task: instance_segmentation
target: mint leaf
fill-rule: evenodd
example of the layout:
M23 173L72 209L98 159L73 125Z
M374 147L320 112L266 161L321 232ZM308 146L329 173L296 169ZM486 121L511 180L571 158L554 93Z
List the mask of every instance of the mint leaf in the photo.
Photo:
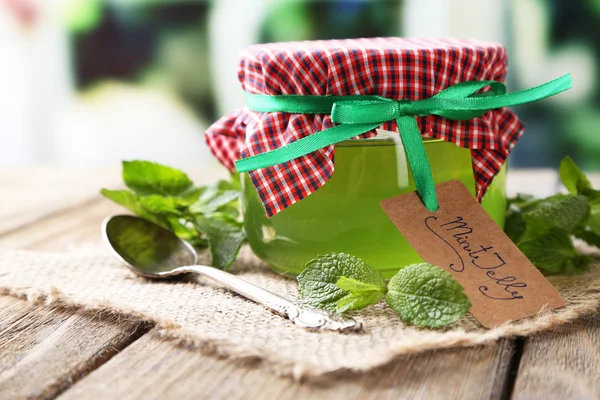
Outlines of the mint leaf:
M585 175L570 157L566 156L561 162L559 169L561 180L564 186L573 194L582 194L586 195L592 191L592 187L591 183Z
M215 218L207 218L203 216L197 216L195 220L195 224L198 230L202 232L206 235L209 246L212 259L212 265L213 267L225 270L231 265L237 256L238 252L246 237L246 235L241 224L230 220Z
M353 278L348 278L344 276L341 276L336 283L336 286L345 291L349 292L349 294L337 301L336 312L341 313L351 310L356 310L364 308L372 304L378 303L385 294L385 288L378 285L359 281Z
M198 201L198 200L202 194L206 191L206 187L193 187L178 195L177 198L183 203L188 206Z
M504 231L509 238L515 243L518 243L524 235L526 231L526 225L525 220L523 214L520 210L516 209L509 208L507 211Z
M241 178L239 173L235 172L230 175L230 179L228 180L221 180L216 183L217 188L221 191L232 190L237 191L241 191Z
M590 230L579 229L574 232L574 236L584 241L590 245L596 246L596 247L600 248L600 235L595 232Z
M101 194L111 200L125 207L142 218L168 229L170 228L168 221L163 216L155 214L143 207L140 201L140 196L128 190L115 190L102 189Z
M134 212L140 207L139 202L139 196L132 192L128 190L117 190L101 189L100 193L104 196L113 201L121 205Z
M410 265L402 269L390 280L386 297L387 304L397 312L403 322L423 327L438 328L447 326L455 322L468 312L471 306L469 299L463 292L463 288L457 281L452 278L451 274L433 265L426 263Z
M508 199L508 205L517 207L519 209L521 209L536 201L536 200L533 196L528 194L518 193L516 197Z
M179 170L156 163L145 161L123 161L123 180L128 187L140 195L151 195L176 196L181 195L192 188L193 183L186 174Z
M567 196L555 197L552 201L547 201L545 205L535 209L523 216L527 227L525 234L524 240L544 234L553 228L556 228L571 232L585 219L588 214L589 210L588 200L586 196L580 195L575 196L569 195Z
M207 199L203 196L196 202L190 206L190 212L195 213L207 213L214 212L223 207L237 200L240 196L240 192L232 190L227 190L220 193L216 192L215 195Z
M597 234L600 235L600 191L592 190L589 195L590 214L588 224L589 224L589 228Z
M518 194L516 197L508 199L508 203L509 209L517 210L523 213L528 213L542 207L546 206L551 203L562 199L569 196L564 194L556 194L546 198L537 199L530 195L524 194Z
M343 313L347 311L355 310L359 310L365 308L370 305L378 303L384 295L384 291L376 290L374 291L370 291L351 293L343 297L338 301L336 305L335 312L339 313Z
M214 213L218 213L225 214L231 218L236 220L240 219L239 198L241 192L237 189L238 183L225 181L218 182L206 187L197 200L190 207L190 212L194 214L201 214L210 215Z
M202 238L200 233L196 229L191 222L188 221L184 218L174 215L167 215L166 218L170 226L170 230L174 233L179 237L187 241L191 244L196 247L205 247L209 245L206 239Z
M360 283L379 288L380 294L385 292L385 281L379 272L373 269L359 258L343 253L331 253L326 255L322 255L308 262L304 271L297 277L299 284L299 291L302 298L311 305L333 311L337 309L344 310L363 308L378 301L373 291L368 290L364 292L346 290L338 286L338 282L344 285L360 286ZM340 302L343 298L347 299ZM340 281L342 277L346 278Z
M536 199L528 195L519 194L516 198L509 199L504 231L514 243L518 243L526 237L529 238L542 235L557 225L562 229L572 230L575 225L582 222L587 213L585 204L586 199L581 196L558 194L542 199ZM561 215L566 221L555 220L554 215ZM570 211L572 207L575 211Z
M241 175L237 171L233 171L235 172L231 173L229 181L225 181L228 182L230 186L229 188L232 190L240 191L242 190L241 181Z
M525 194L518 194L516 197L508 199L507 206L508 204L504 230L507 235L514 243L518 243L522 239L526 232L527 228L524 215L544 205L544 201L553 201L553 198L545 199L535 199L533 196Z
M180 199L173 197L165 197L158 195L150 195L148 196L140 197L139 200L140 205L144 207L148 211L157 214L178 214L182 211L185 206L185 202Z
M382 291L382 287L378 285L362 282L357 280L353 278L349 278L342 276L336 281L336 286L346 291L353 292L381 291Z
M540 236L529 239L519 243L518 247L536 267L547 272L557 274L557 273L574 274L585 272L589 269L590 258L579 254L572 243L570 233L562 229L554 228L545 234Z

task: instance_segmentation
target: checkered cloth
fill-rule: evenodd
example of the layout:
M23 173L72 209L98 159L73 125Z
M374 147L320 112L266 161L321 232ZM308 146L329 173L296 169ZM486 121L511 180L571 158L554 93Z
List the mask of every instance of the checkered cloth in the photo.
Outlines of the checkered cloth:
M238 75L243 89L250 93L277 95L295 94L312 95L376 95L399 100L404 99L415 100L427 98L456 83L471 80L491 80L503 82L507 71L507 51L499 44L471 40L382 38L360 39L263 44L252 46L242 53ZM242 108L220 119L206 131L206 140L211 150L224 166L233 171L236 160L276 149L303 137L333 127L330 115L291 114L279 112L261 113ZM505 108L487 112L483 116L467 121L453 121L434 115L416 118L423 137L441 139L471 150L477 196L480 200L524 130L520 120L509 110ZM334 170L334 145L288 162L250 172L250 176L264 205L267 215L272 216L314 192L328 181ZM382 124L383 130L399 131L394 120ZM366 138L376 135L374 131L360 136Z

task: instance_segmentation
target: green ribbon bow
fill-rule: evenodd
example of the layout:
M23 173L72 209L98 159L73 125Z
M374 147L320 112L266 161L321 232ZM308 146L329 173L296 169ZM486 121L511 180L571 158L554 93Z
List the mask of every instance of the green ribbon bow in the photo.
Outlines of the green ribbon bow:
M323 148L373 130L386 121L396 120L417 190L426 207L431 211L436 211L438 207L432 174L415 116L436 115L453 120L468 120L478 117L491 110L532 102L549 97L571 88L572 84L571 75L567 74L559 78L536 87L512 93L506 93L505 84L494 81L471 81L458 83L447 88L430 98L413 101L403 100L399 101L378 96L322 96L246 94L247 107L258 112L282 112L304 114L330 114L335 127L310 135L277 149L239 160L235 163L238 172L246 172L275 165L289 161ZM477 93L480 89L490 86L491 91Z

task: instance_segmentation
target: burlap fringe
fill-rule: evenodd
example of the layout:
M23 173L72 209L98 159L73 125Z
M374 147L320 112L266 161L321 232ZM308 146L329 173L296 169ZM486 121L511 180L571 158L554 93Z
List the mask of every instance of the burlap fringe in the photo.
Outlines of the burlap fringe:
M108 301L100 301L93 303L82 303L75 301L55 287L49 286L46 291L29 288L0 287L0 295L8 295L47 307L75 309L96 314L110 313L120 319L150 323L154 326L159 337L191 350L200 351L204 354L232 360L244 364L260 365L267 368L277 375L292 377L297 380L319 380L343 376L347 378L349 373L361 373L394 361L401 357L433 350L488 345L502 338L521 337L541 332L583 317L597 314L600 303L600 289L589 289L582 293L586 298L585 302L574 308L564 308L558 311L551 311L529 319L505 324L485 332L448 331L432 342L430 338L422 342L416 341L386 348L386 354L374 353L362 360L360 365L351 364L343 366L333 371L321 368L317 365L300 363L282 359L279 354L254 347L243 347L228 341L207 339L196 332L192 332L173 321L146 314L133 309L116 306Z

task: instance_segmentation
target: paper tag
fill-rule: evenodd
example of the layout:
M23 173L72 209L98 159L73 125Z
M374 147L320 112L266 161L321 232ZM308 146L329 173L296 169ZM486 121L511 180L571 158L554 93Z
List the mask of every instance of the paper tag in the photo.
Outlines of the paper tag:
M564 306L564 301L558 292L496 224L460 181L454 180L436 185L436 191L439 208L435 213L426 209L416 192L406 194L382 201L381 207L419 255L427 262L447 270L460 282L472 304L470 312L484 327L491 328L508 321L516 320L548 310Z

